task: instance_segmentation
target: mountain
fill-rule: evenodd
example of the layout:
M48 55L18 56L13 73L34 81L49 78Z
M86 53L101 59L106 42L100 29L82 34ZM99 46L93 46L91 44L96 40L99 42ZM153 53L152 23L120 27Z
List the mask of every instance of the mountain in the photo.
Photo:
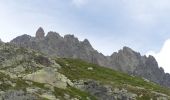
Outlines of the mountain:
M0 100L170 100L170 88L165 88L141 78L133 76L127 74L94 64L83 61L79 59L51 57L38 51L26 48L20 47L7 43L0 42Z
M60 33L53 32L51 31L45 36L44 30L41 28L39 28L36 33L36 37L32 37L28 35L24 35L17 37L10 42L12 44L22 47L30 48L31 49L40 51L46 54L51 56L55 56L63 58L74 58L81 59L88 62L109 68L119 71L121 71L130 75L139 76L163 86L170 87L170 74L164 72L163 68L160 68L157 63L157 62L153 56L148 57L140 55L140 53L136 52L130 48L126 47L125 47L117 52L115 52L110 56L105 56L101 53L94 49L88 40L86 38L84 41L80 41L73 35L66 35L63 37L58 34Z

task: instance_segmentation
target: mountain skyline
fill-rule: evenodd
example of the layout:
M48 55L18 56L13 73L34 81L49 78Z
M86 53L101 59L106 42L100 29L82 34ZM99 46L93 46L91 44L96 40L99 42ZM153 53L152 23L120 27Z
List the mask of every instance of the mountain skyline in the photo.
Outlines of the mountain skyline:
M101 1L93 0L94 1L86 0L50 0L43 2L40 0L30 2L29 0L22 1L22 0L15 1L9 0L0 0L0 23L0 37L3 41L8 42L14 38L20 35L24 34L28 34L34 36L36 29L40 26L44 27L45 31L48 30L53 30L59 32L62 36L66 34L73 34L81 40L87 38L91 43L94 48L106 55L111 55L115 50L115 52L124 46L127 46L131 48L136 51L138 51L142 54L150 54L154 55L158 62L160 66L164 67L165 71L169 70L169 63L166 59L170 59L164 51L168 51L170 46L166 46L166 50L162 50L165 44L170 45L168 41L169 41L170 34L167 34L170 32L169 28L170 24L169 18L170 6L169 8L170 1L166 0L159 0L155 1L151 0L135 0L123 0L119 1L113 0L99 0Z
M0 83L0 100L170 100L170 32L170 5L170 0L15 0L0 0Z
M88 99L95 100L151 100L149 99L158 100L170 100L170 89L167 87L163 87L148 80L144 78L137 77L130 75L104 67L94 64L83 61L79 59L63 58L50 57L45 55L38 51L32 50L28 48L21 48L17 46L13 45L9 43L2 43L1 41L0 46L1 63L0 78L1 85L0 88L1 92L0 99L5 100L90 100ZM37 35L36 40L41 41L43 35ZM149 65L152 63L149 63L153 57L149 57L151 58L147 64ZM72 35L67 35L66 39L70 39L69 37ZM170 82L168 79L163 82ZM154 72L158 77L158 72ZM159 67L153 66L154 69ZM166 76L170 77L167 73ZM28 36L29 35L23 35Z
M134 50L126 46L125 46L117 52L115 52L110 56L106 56L101 53L100 53L94 48L92 46L88 40L86 39L82 41L79 41L79 40L76 36L67 34L69 35L62 36L61 37L59 33L53 31L49 31L46 36L42 27L40 27L36 32L36 36L30 36L26 34L17 37L13 39L10 43L19 47L32 49L38 51L39 51L47 55L52 57L67 58L79 59L95 64L118 71L125 72L123 73L127 73L130 75L139 76L137 77L142 77L163 86L170 86L170 75L169 73L165 73L164 68L160 67L154 57L149 55L148 57L144 55L144 56L140 54L140 52Z
M146 54L142 54L142 55L146 55L148 58L150 54L151 55L154 56L158 63L158 66L164 68L164 70L166 73L170 73L169 70L170 70L169 66L170 64L168 60L169 56L168 57L169 53L170 50L169 49L170 42L168 39L163 46L159 53L156 53L152 51L147 52ZM72 34L67 34L63 36L61 37L64 37L68 35L72 36L70 35ZM109 54L110 57L114 52L118 52L118 49L117 51L113 51L111 55L110 56ZM45 31L40 27L39 29L42 29L43 33ZM78 39L75 35L75 39L76 38L79 40L79 37ZM82 40L79 41L81 41L85 41L86 39ZM52 32L54 31L50 31L47 33ZM37 35L35 34L33 37L34 37ZM120 51L123 47L119 49ZM46 33L43 34L46 36L45 34L48 34ZM59 35L61 34L59 33L58 33ZM21 37L23 35L22 33ZM100 52L100 50L97 51ZM104 54L106 56L108 56L108 55L106 55ZM89 41L88 39L87 41ZM126 47L125 45L124 47ZM96 49L95 47L94 49ZM73 35L74 37L74 34ZM90 44L91 46L91 43Z

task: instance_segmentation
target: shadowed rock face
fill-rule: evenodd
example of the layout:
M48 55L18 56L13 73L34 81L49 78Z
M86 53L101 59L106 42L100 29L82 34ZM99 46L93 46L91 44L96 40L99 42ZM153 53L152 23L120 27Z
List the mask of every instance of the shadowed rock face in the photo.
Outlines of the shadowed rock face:
M4 94L2 96L2 100L36 100L39 99L35 96L31 94L25 93L25 92L21 90L20 91L16 91L12 90L14 91L8 91Z
M166 74L162 68L159 68L159 67L156 60L153 56L145 57L147 56L141 56L140 53L138 53L127 47L122 48L124 49L118 51L118 52L112 54L110 60L110 64L111 62L112 67L123 72L138 76L143 77L149 80L164 86L170 87L170 82L167 82L167 80L170 80L170 77L166 77L170 74Z
M40 27L37 31L36 34L36 38L40 38L38 39L44 38L45 33L43 29L43 28Z
M62 37L57 33L52 31L48 32L47 36L44 37L44 32L42 28L39 28L37 32L36 33L36 37L32 37L27 35L20 36L12 40L11 43L24 47L29 48L36 50L38 50L51 56L55 56L69 58L76 58L84 60L91 63L98 64L102 66L106 66L112 69L124 72L129 74L143 77L158 84L170 87L170 75L165 73L161 67L160 69L154 57L150 56L148 57L139 55L141 54L137 52L136 52L131 49L127 47L125 47L117 52L114 53L110 56L105 56L97 51L91 46L90 42L86 39L84 41L80 41L73 35L66 35ZM42 38L37 40L36 38Z

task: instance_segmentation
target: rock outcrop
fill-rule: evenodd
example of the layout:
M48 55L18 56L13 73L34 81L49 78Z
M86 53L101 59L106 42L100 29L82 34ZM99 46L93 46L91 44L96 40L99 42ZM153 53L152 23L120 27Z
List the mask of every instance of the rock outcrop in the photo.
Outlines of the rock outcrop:
M61 36L57 33L52 31L48 32L47 36L44 37L44 32L42 28L39 28L36 34L36 37L27 36L27 35L20 36L12 40L10 43L23 47L29 48L40 51L51 56L55 56L67 58L76 58L84 60L88 62L108 67L112 69L124 72L129 74L138 76L143 77L149 80L164 86L166 86L170 87L170 75L164 72L163 69L158 66L157 62L154 57L150 56L148 57L139 55L141 54L137 52L136 52L131 49L127 47L125 47L117 52L114 53L110 56L105 56L101 53L100 53L91 46L90 42L86 39L84 41L80 41L73 35L66 35L63 37ZM41 38L41 42L35 38Z
M109 86L105 85L106 86L99 84L101 83L91 80L87 80L89 81L80 81L76 83L77 88L81 89L82 90L87 91L91 94L96 96L98 100L136 100L137 94L131 93L124 89L120 90L118 88L112 89L112 87L108 85Z
M43 29L43 28L40 27L37 31L36 34L36 38L40 38L38 39L44 38L45 33Z
M58 72L52 68L44 68L40 70L31 74L29 74L25 76L24 75L24 79L29 80L40 83L45 83L53 86L54 87L63 88L63 89L67 88L67 84L71 86L73 85L73 83L63 75Z
M124 49L118 51L118 52L113 53L111 56L110 62L112 66L114 66L115 69L129 74L138 76L143 77L151 81L159 84L165 86L170 87L170 82L167 82L167 80L170 80L170 77L166 77L170 75L169 74L164 72L163 68L160 68L157 63L156 59L152 56L147 57L145 56L141 56L140 53L138 53L127 47L122 48Z
M9 90L11 91L7 91L6 93L1 94L2 96L2 98L0 98L2 100L37 100L38 98L37 99L36 95L31 94L27 93L22 90L17 91L15 90Z
M164 88L156 84L152 83L145 79L139 78L122 73L118 71L115 71L111 69L102 67L95 64L88 63L79 59L63 58L50 57L47 55L37 51L20 47L6 43L2 43L0 46L0 100L139 100L137 99L146 100L144 99L151 100L170 100L170 88ZM149 57L148 62L152 61L154 57ZM86 41L87 45L90 44ZM41 40L35 40L38 41L43 41ZM152 65L153 64L147 63L148 64Z

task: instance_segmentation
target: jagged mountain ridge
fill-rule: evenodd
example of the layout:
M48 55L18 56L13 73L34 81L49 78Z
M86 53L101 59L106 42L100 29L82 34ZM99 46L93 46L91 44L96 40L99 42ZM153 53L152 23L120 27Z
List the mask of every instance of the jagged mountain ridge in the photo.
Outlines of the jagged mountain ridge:
M63 58L50 57L40 52L33 50L12 45L8 43L0 43L0 100L170 100L170 88L165 88L153 83L137 77L131 76L127 74L112 70L113 69L106 68L77 59Z
M170 87L170 76L169 74L164 72L163 68L159 68L157 62L153 56L145 57L147 56L141 56L140 53L136 52L131 49L127 47L125 47L117 52L115 52L110 56L105 56L93 48L88 40L86 38L84 41L80 41L73 35L66 35L62 38L58 33L50 31L45 37L44 35L44 31L40 28L39 28L36 33L36 37L32 37L28 35L24 35L17 37L10 42L10 43L23 47L29 48L40 51L51 56L55 56L67 58L76 58L84 60L95 64L99 64L101 66L105 66L115 70L121 71L129 74L143 77L149 80L164 86Z

